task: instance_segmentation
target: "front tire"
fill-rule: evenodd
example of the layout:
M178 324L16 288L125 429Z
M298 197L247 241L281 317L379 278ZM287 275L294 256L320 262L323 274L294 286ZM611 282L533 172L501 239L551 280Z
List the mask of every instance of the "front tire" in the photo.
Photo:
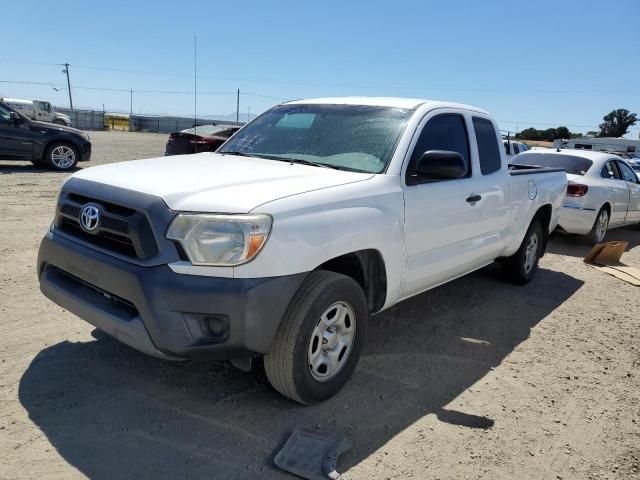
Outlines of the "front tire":
M294 296L281 323L271 350L264 358L265 371L271 384L277 391L291 399L306 405L326 400L336 394L347 382L356 366L365 342L369 312L362 288L351 278L341 274L321 270L311 272Z
M45 161L50 168L60 171L69 171L76 167L80 157L78 150L74 145L64 142L55 142L47 147L44 158Z
M538 269L539 260L544 250L545 241L544 230L542 225L539 220L534 220L529 227L518 251L512 256L506 259L503 265L510 281L515 284L522 285L529 283L531 281Z
M604 206L598 213L592 229L587 236L589 242L593 244L601 243L606 235L608 228L610 218L608 209Z

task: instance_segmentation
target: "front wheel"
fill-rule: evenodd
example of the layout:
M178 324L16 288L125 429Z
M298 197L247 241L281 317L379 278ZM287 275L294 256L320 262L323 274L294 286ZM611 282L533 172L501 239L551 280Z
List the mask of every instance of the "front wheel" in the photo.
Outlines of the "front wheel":
M325 400L336 394L347 382L356 366L365 341L369 312L362 288L352 279L344 275L327 271L313 271L305 280L292 300L282 321L271 350L264 358L265 371L272 386L282 394L302 404L311 404Z
M67 171L73 169L77 164L79 160L79 153L75 146L68 143L58 142L54 142L46 150L44 159L51 168L61 171Z
M519 285L523 285L531 281L538 269L539 260L544 250L544 244L545 240L543 227L539 220L534 220L531 224L517 252L506 260L503 264L510 280L514 283Z

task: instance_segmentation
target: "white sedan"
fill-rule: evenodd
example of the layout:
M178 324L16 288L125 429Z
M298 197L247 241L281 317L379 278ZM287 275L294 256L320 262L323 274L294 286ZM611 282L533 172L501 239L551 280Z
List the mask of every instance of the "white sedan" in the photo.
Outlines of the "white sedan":
M625 160L613 154L570 149L541 151L531 151L518 155L512 159L512 164L520 164L564 168L569 182L559 221L559 229L572 234L586 235L597 244L603 240L608 229L619 227L640 222L640 181L631 167Z

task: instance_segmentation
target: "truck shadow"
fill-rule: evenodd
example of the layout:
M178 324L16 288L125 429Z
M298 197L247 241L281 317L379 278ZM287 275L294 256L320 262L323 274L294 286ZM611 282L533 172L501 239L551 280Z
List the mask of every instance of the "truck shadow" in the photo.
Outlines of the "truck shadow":
M581 258L587 255L593 246L586 241L584 237L572 235L567 235L559 233L554 233L551 237L547 250L550 253ZM622 228L618 228L608 231L604 239L605 242L612 241L628 241L627 251L640 246L640 224Z
M471 428L491 428L495 422L482 411L459 412L444 407L501 363L514 348L529 337L531 329L581 288L582 282L563 273L541 269L533 282L524 288L502 283L498 269L492 266L402 303L372 319L367 349L352 380L338 396L318 406L302 407L283 398L270 388L260 367L250 374L242 373L225 364L168 364L138 353L101 334L96 341L57 344L40 351L20 380L19 399L31 418L65 460L91 479L137 478L292 478L273 466L273 457L293 428L299 427L344 433L355 445L340 460L341 471L362 461L411 424L432 413L441 421Z

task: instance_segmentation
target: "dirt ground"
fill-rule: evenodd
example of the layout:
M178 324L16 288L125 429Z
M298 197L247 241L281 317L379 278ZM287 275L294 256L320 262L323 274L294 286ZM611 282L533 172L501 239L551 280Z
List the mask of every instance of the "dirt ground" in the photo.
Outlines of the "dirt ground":
M271 389L260 366L248 375L225 364L169 364L140 354L99 333L89 325L45 299L39 292L35 271L38 243L52 220L56 195L66 175L34 168L31 164L0 161L0 479L180 479L293 478L274 467L272 458L295 426L345 434L355 445L340 460L339 467L352 479L640 479L640 289L583 265L581 259L588 249L572 238L554 236L535 281L522 288L502 282L498 268L492 266L403 303L372 319L367 351L350 383L336 398L315 407L303 407L286 400ZM166 135L93 132L94 159L82 168L102 163L162 155ZM640 229L611 231L607 238L630 241L624 262L640 266Z

